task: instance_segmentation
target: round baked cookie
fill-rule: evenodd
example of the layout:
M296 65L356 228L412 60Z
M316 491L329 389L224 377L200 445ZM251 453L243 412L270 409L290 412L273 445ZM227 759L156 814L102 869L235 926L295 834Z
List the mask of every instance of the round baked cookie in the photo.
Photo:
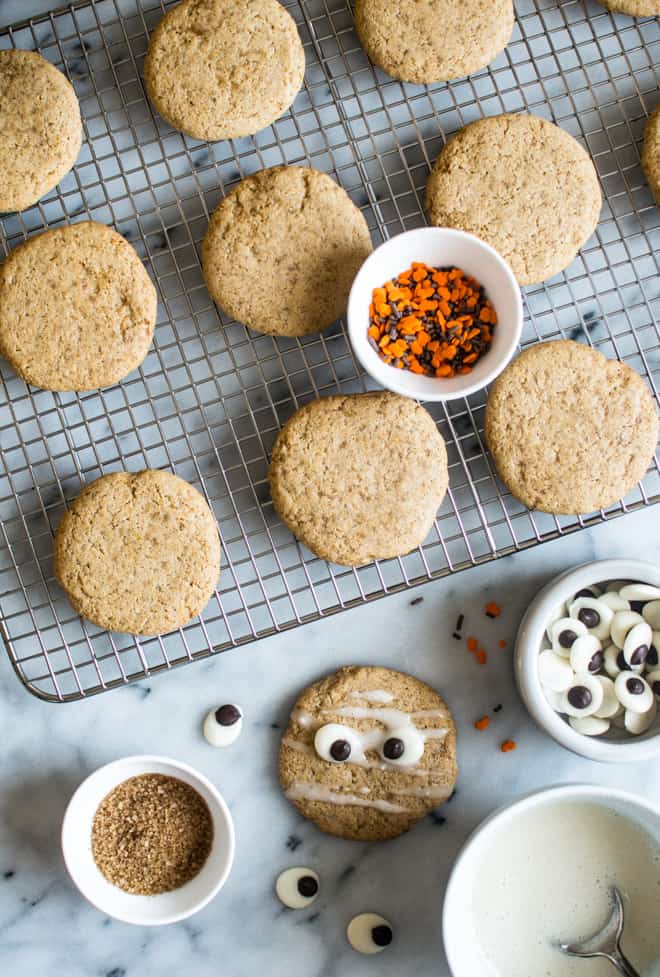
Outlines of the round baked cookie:
M144 266L133 248L119 233L102 224L86 221L51 230L31 238L12 252L0 268L0 352L26 382L40 388L57 391L85 391L115 384L142 363L151 343L156 322L157 298L155 289Z
M490 64L503 51L510 39L514 22L514 8L512 0L355 0L355 25L362 44L369 58L389 75L405 82L426 84L465 77Z
M373 248L366 220L344 190L325 174L309 168L281 166L261 171L241 182L222 200L212 216L202 247L202 264L207 287L214 301L231 316L258 332L286 336L299 336L316 332L328 327L345 312L353 279Z
M145 470L138 473L116 473L103 476L88 485L74 501L60 522L54 542L54 573L75 610L101 628L145 636L166 633L182 626L201 612L212 595L219 575L220 543L214 516L201 494L187 482L165 471Z
M455 726L446 703L434 689L410 675L382 667L354 666L343 668L308 687L296 702L281 742L279 757L279 780L285 795L304 817L311 819L322 831L345 839L380 842L400 835L452 795L457 775Z
M601 4L611 11L626 14L635 17L647 17L660 15L660 0L598 0Z
M276 511L292 533L320 558L342 565L356 566L378 559L386 559L406 554L421 544L430 531L448 485L447 455L443 439L428 411L410 399L383 391L364 394L331 396L312 401L297 411L282 428L274 446L269 474L271 493Z
M660 104L649 118L645 127L642 155L642 165L656 202L660 207Z
M568 266L597 226L601 205L601 193L595 168L588 154L567 132L542 118L526 114L505 114L476 121L459 131L441 151L427 185L426 204L433 225L457 228L476 235L495 248L508 261L520 285L538 283L553 276Z
M252 135L274 122L291 105L303 82L305 67L304 51L294 20L277 0L185 0L165 14L151 37L144 65L144 76L148 95L160 115L176 129L201 140L213 141Z
M572 341L564 340L534 344L511 362L492 385L486 408L485 435L500 477L515 497L530 508L557 514L586 514L610 505L626 495L644 475L654 455L658 437L658 419L654 399L642 378L626 364L605 358L599 351Z
M74 165L82 143L82 127L78 100L72 86L63 74L41 56L31 51L3 49L0 53L0 212L20 211L30 207L56 186Z

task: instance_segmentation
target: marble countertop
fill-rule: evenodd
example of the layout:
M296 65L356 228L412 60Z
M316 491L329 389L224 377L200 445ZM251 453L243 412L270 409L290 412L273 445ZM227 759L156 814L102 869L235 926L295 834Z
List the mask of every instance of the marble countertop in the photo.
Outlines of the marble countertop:
M206 662L80 703L58 707L33 699L20 687L4 655L0 663L0 969L17 977L41 977L53 973L76 977L251 977L263 970L271 977L365 977L376 972L383 977L448 977L439 927L444 886L458 849L472 829L494 808L527 791L554 783L581 780L628 789L660 803L660 780L651 778L645 766L601 766L566 753L535 728L518 699L512 678L511 649L518 622L531 596L553 573L578 562L619 555L658 560L658 511L637 513L592 529L267 640ZM298 691L318 677L346 663L382 664L414 673L444 693L458 722L460 774L456 798L405 836L386 844L364 845L325 837L286 802L277 786L277 753L280 731ZM139 929L108 919L82 900L66 875L59 848L59 831L64 808L76 784L99 765L129 753L163 753L193 764L213 780L227 799L237 824L236 864L227 885L210 906L189 921L159 930ZM395 927L395 944L377 958L361 958L350 949L343 933L353 914L371 910L384 914ZM274 896L273 883L280 869L295 864L310 865L320 873L323 894L309 911L284 910ZM201 721L209 707L226 700L241 704L246 718L240 740L227 751L212 750L201 737ZM484 637L491 651L488 665L480 668L450 636L458 613L466 614L465 629ZM46 0L0 0L0 25L60 6ZM473 722L498 704L504 706L486 732L474 731ZM504 613L496 623L485 620L481 609L488 599L498 599ZM515 738L519 749L505 756L498 747L505 738ZM508 640L504 651L496 646L499 637Z

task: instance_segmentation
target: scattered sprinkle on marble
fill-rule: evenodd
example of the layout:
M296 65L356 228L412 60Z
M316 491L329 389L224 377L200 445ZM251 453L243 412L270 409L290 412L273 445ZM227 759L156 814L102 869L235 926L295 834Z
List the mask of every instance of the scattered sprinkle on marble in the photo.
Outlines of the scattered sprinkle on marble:
M423 596L419 596L414 598L414 599L410 601L410 606L416 606L422 603L424 599Z
M304 909L311 905L318 896L320 887L318 874L313 870L306 867L299 866L284 870L277 878L275 887L277 896L284 906L291 909Z
M390 945L393 939L393 932L390 923L383 917L374 913L363 913L354 917L347 926L347 937L350 944L357 952L364 954L373 954L380 953Z
M443 815L441 815L434 811L431 811L429 817L433 824L437 826L441 826L445 824L447 820Z
M15 870L8 870L3 873L3 878L6 879L10 879L14 877L15 875Z
M303 844L302 839L294 835L289 835L286 842L286 846L290 851L294 852Z

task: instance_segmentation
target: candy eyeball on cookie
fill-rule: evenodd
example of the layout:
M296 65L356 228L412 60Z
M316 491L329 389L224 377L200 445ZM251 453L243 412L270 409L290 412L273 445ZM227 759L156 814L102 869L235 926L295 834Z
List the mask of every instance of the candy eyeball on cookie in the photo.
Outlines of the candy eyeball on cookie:
M563 617L554 622L551 626L549 635L552 645L552 650L557 654L563 657L568 658L570 654L570 650L574 642L579 636L587 634L587 627L580 621L570 617Z
M424 754L424 739L413 726L409 725L389 730L380 750L382 757L387 764L405 767L417 764Z
M579 597L569 605L569 616L581 622L589 632L600 640L606 639L609 635L610 627L614 613L608 605L593 597Z
M356 731L349 727L342 724L330 723L320 727L316 732L314 739L314 748L320 758L332 763L339 764L350 761L355 762L364 759L364 755L360 738Z
M313 903L319 894L319 877L315 871L304 867L294 867L281 872L276 881L276 893L281 902L287 907L293 909L304 909Z
M390 923L383 917L374 913L363 913L353 918L347 928L347 937L350 944L356 951L365 954L374 954L382 952L393 941L393 932Z

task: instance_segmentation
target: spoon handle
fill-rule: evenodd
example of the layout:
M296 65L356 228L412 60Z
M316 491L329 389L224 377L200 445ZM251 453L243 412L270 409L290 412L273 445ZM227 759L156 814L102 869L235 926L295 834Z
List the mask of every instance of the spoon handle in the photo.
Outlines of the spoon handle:
M619 948L615 954L610 959L619 971L622 977L640 977L639 973L622 952Z

